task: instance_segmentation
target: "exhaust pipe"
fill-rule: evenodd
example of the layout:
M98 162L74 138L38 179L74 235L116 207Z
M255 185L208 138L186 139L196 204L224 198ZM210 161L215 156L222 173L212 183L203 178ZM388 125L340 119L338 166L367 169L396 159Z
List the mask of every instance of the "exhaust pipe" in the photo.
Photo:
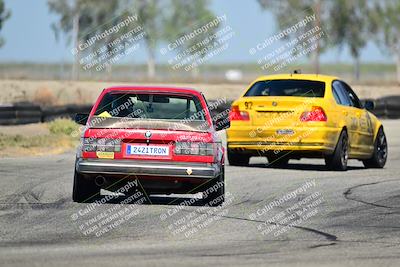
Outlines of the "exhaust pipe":
M94 181L96 185L100 187L106 183L106 179L102 176L97 176Z

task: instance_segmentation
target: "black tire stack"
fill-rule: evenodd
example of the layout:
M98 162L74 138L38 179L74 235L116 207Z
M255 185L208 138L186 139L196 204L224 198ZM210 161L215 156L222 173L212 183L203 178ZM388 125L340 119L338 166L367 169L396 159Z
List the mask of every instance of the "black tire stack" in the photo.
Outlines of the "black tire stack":
M386 108L386 117L390 119L395 119L400 118L400 96L387 96L380 99L385 102Z
M381 99L366 99L361 101L364 103L366 102L364 101L370 101L374 102L374 110L372 110L372 113L376 116L380 118L387 118L387 109L385 100L380 98Z
M13 125L51 121L57 118L74 118L76 113L89 113L93 105L80 105L72 104L60 106L43 107L27 102L19 102L21 103L9 104L0 104L0 125ZM372 113L381 118L385 118L396 119L400 118L400 96L387 96L375 100L369 99L365 99L374 101L375 107ZM210 110L212 117L215 118L225 119L228 115L226 111L230 109L232 101L221 102L216 108ZM208 104L211 104L218 100L210 100Z
M83 105L69 104L67 105L62 106L58 106L44 107L42 110L42 121L44 122L48 122L58 118L65 118L74 119L76 114L79 113L88 113L91 111L92 105Z
M42 112L42 122L47 122L52 121L58 118L64 118L68 117L67 113L67 109L66 106L52 106L48 107L43 107Z
M368 100L375 102L374 103L374 110L371 112L379 118L399 119L400 117L400 97L399 95L395 95L393 96L386 96L381 98L375 99L365 99L361 101L364 102Z
M42 118L42 112L40 106L25 102L17 103L11 105L0 105L0 125L16 125L21 124L36 123L41 122Z
M15 109L13 105L0 105L0 125L10 125L15 124L16 120L16 114Z
M61 106L41 107L32 103L26 102L18 102L20 103L8 104L0 104L0 125L14 125L34 123L44 122L48 122L58 118L67 118L74 119L77 113L88 113L91 111L92 105L76 105L74 104Z

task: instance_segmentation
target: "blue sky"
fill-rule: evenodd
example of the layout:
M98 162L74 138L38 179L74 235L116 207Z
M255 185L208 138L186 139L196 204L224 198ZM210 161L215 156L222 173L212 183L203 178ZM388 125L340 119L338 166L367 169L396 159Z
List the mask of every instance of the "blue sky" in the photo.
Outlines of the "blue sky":
M11 9L12 15L10 19L6 21L0 34L6 41L5 45L0 48L0 62L64 62L73 60L70 51L71 46L66 45L65 37L57 42L50 26L52 22L57 21L57 15L49 13L46 0L5 0L6 8ZM257 60L248 53L249 49L267 37L277 32L272 14L261 9L256 0L212 0L211 9L218 15L226 14L227 22L235 32L235 37L231 39L227 50L210 60L211 63L253 62ZM390 56L384 54L370 41L366 48L362 51L361 58L364 62L383 62L392 63ZM331 49L322 55L322 62L351 62L351 58L346 48L340 54L337 49ZM135 53L135 58L129 60L136 63L145 62L146 56L146 50L142 49ZM157 55L158 62L165 62L165 56Z

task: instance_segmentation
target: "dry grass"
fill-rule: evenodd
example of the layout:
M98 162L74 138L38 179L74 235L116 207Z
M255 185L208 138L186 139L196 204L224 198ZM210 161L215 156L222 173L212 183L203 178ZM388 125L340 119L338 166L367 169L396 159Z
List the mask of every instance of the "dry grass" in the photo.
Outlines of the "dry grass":
M61 104L84 104L82 103L92 104L104 88L112 86L127 85L159 85L168 86L187 87L194 88L203 92L208 99L212 99L225 98L233 100L239 97L243 91L247 88L248 84L231 84L227 83L223 84L183 83L148 84L140 83L97 82L77 81L44 81L22 80L0 80L0 87L2 91L0 95L0 103L10 103L23 100L28 101L36 100L45 104L54 103ZM354 85L353 88L361 98L377 98L389 95L400 95L400 86L390 85Z
M49 131L43 134L33 135L31 133L22 131L16 135L17 130L10 133L7 133L10 131L1 131L1 125L0 128L0 157L16 157L32 155L40 155L60 153L70 150L76 147L80 138L72 135L78 128L78 125L73 122L72 120L60 119L49 123L36 125L39 127L47 127ZM20 125L22 126L13 126L13 128L18 128L22 129L26 126ZM10 129L10 126L6 127Z
M35 92L32 99L33 103L43 106L47 106L56 105L56 98L53 92L48 87L44 86L40 87L35 91Z

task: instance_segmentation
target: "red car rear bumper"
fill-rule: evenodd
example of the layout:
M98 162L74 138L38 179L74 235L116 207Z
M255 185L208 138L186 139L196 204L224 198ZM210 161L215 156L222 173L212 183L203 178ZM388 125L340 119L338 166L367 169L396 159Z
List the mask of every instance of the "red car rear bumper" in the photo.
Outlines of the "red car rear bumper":
M81 159L76 160L76 172L84 174L109 174L124 175L147 176L172 177L187 178L191 179L195 178L202 179L212 179L217 177L221 172L222 168L221 164L215 163L204 163L182 162L169 162L144 160L116 160L94 159Z

